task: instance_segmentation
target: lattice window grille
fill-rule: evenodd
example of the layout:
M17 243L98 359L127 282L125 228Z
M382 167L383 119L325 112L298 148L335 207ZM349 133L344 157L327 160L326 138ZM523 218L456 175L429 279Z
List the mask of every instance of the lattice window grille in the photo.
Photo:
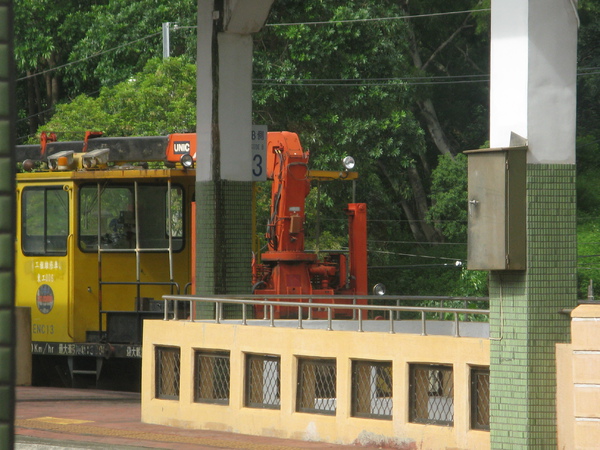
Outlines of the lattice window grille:
M410 382L409 387L410 409L410 422L444 425L453 425L454 414L453 395L453 371L452 366L440 365L410 364Z
M334 415L336 411L337 402L336 391L336 359L322 359L298 358L298 365L297 411Z
M225 351L195 351L194 359L195 363L194 378L194 401L201 403L229 404L230 394L230 353Z
M246 354L246 406L252 407L278 409L280 408L280 356L264 355Z
M177 347L171 347L157 346L155 349L155 361L156 365L155 372L155 378L156 398L163 399L179 399L180 381L180 349Z
M471 367L471 429L490 430L490 374L489 367Z
M356 417L361 417L383 419L391 419L393 412L393 383L392 362L361 361L357 360L352 362L352 415Z

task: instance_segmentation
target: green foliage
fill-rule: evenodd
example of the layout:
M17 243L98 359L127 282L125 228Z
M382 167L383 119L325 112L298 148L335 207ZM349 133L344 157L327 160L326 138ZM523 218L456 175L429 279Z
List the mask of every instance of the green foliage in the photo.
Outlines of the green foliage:
M443 155L439 157L437 166L432 173L431 188L432 205L427 216L429 221L442 231L445 238L452 242L466 242L467 234L467 157L462 153L453 158Z
M85 130L101 130L108 136L126 136L165 135L178 132L195 132L196 66L183 57L165 60L156 58L149 61L142 71L130 79L111 88L103 88L98 97L94 98L83 95L77 97L72 103L59 105L56 114L42 129L57 132L72 133L80 139Z
M72 72L72 80L75 84L78 77L92 75L101 85L108 86L124 81L143 69L149 60L162 55L162 22L174 22L183 27L196 26L197 2L188 0L144 0L140 1L118 0L109 0L96 5L92 9L94 20L87 29L84 38L77 42L71 54L71 59L78 59L101 53L98 57L89 60L86 64L78 65L76 70ZM192 30L184 28L170 31L171 56L185 55L189 58L195 57L196 33ZM108 49L116 50L104 53Z
M17 63L17 82L18 132L20 137L33 135L39 126L46 122L57 104L68 102L82 94L97 95L101 88L111 86L131 78L133 74L140 72L151 58L162 55L161 26L163 22L177 22L181 28L171 30L171 56L187 55L191 59L195 57L196 37L195 29L196 21L197 2L190 0L93 0L85 2L70 0L55 2L44 0L15 0L15 55Z
M577 234L579 259L578 264L578 298L583 299L587 298L587 290L591 279L593 283L596 298L600 298L600 223L596 215L588 219L581 219L578 221Z

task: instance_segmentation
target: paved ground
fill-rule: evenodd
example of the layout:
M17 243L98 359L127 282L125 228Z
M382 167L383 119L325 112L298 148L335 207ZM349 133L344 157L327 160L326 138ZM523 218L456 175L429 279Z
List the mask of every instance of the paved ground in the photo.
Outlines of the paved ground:
M366 447L346 446L313 442L260 437L221 432L193 430L141 423L141 410L140 395L135 393L108 391L29 387L18 387L16 391L17 399L15 430L16 449L50 450L65 449L128 449L153 448L182 449L246 449L250 450L351 449L371 450L379 447Z

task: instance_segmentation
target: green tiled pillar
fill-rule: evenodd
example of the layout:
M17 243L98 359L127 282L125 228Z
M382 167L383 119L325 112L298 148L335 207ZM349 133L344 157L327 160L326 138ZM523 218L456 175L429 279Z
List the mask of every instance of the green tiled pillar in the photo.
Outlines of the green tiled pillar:
M249 294L251 289L252 225L252 183L239 181L221 181L196 182L197 224L201 224L196 231L197 240L196 247L196 294L201 295L224 294ZM214 318L214 305L205 304L197 310L197 318ZM241 312L225 306L224 318L241 316Z
M12 150L15 141L13 128L14 122L14 78L12 44L12 1L0 0L0 449L9 449L13 448L14 419L15 341L14 316L14 270L13 266L14 244L14 181L15 177Z
M492 272L490 279L491 336L490 397L490 428L492 449L505 449L532 448L541 449L556 448L556 387L555 342L569 342L570 318L559 311L576 306L576 237L575 164L528 164L527 172L527 270L520 272Z

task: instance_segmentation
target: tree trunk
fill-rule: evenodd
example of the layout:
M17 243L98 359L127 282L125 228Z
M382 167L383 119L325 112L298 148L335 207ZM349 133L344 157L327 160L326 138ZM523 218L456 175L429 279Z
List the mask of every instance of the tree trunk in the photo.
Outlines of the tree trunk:
M407 218L410 229L416 242L423 242L427 241L426 237L422 230L421 231L420 223L407 200L401 199L400 203Z
M36 95L36 83L34 78L30 78L32 72L28 70L26 73L28 78L27 79L27 94L29 122L29 132L32 136L36 133L39 126L38 107L38 99Z
M427 127L429 134L440 153L449 155L452 157L456 154L450 143L438 119L436 111L431 99L428 98L417 102L422 117Z
M439 121L434 105L430 98L421 99L417 104L420 112L432 140L440 153L454 156L455 152ZM413 29L409 20L407 20L407 29L408 47L415 67L420 71L424 71L429 64L438 53L451 42L454 37L466 26L467 18L462 25L445 41L433 52L430 58L424 65L419 51L418 42ZM408 4L408 0L401 2L402 9L406 15L410 15Z
M414 238L417 242L440 242L443 238L438 231L426 222L426 215L428 211L427 196L418 172L415 167L410 167L407 172L408 177L413 193L414 205L403 197L397 184L389 174L385 165L381 160L378 164L383 176L388 183L390 187L400 199L400 203L407 218L412 233Z
M426 220L426 216L429 208L427 201L427 195L424 188L419 174L415 167L409 167L407 173L412 189L415 202L417 215L419 220L420 227L428 242L440 242L443 240L443 236L433 227L428 224Z
M49 106L51 107L55 106L58 102L59 98L59 79L56 70L48 74L47 82L48 100ZM49 68L52 69L57 66L56 59L56 55L52 52L48 60Z

